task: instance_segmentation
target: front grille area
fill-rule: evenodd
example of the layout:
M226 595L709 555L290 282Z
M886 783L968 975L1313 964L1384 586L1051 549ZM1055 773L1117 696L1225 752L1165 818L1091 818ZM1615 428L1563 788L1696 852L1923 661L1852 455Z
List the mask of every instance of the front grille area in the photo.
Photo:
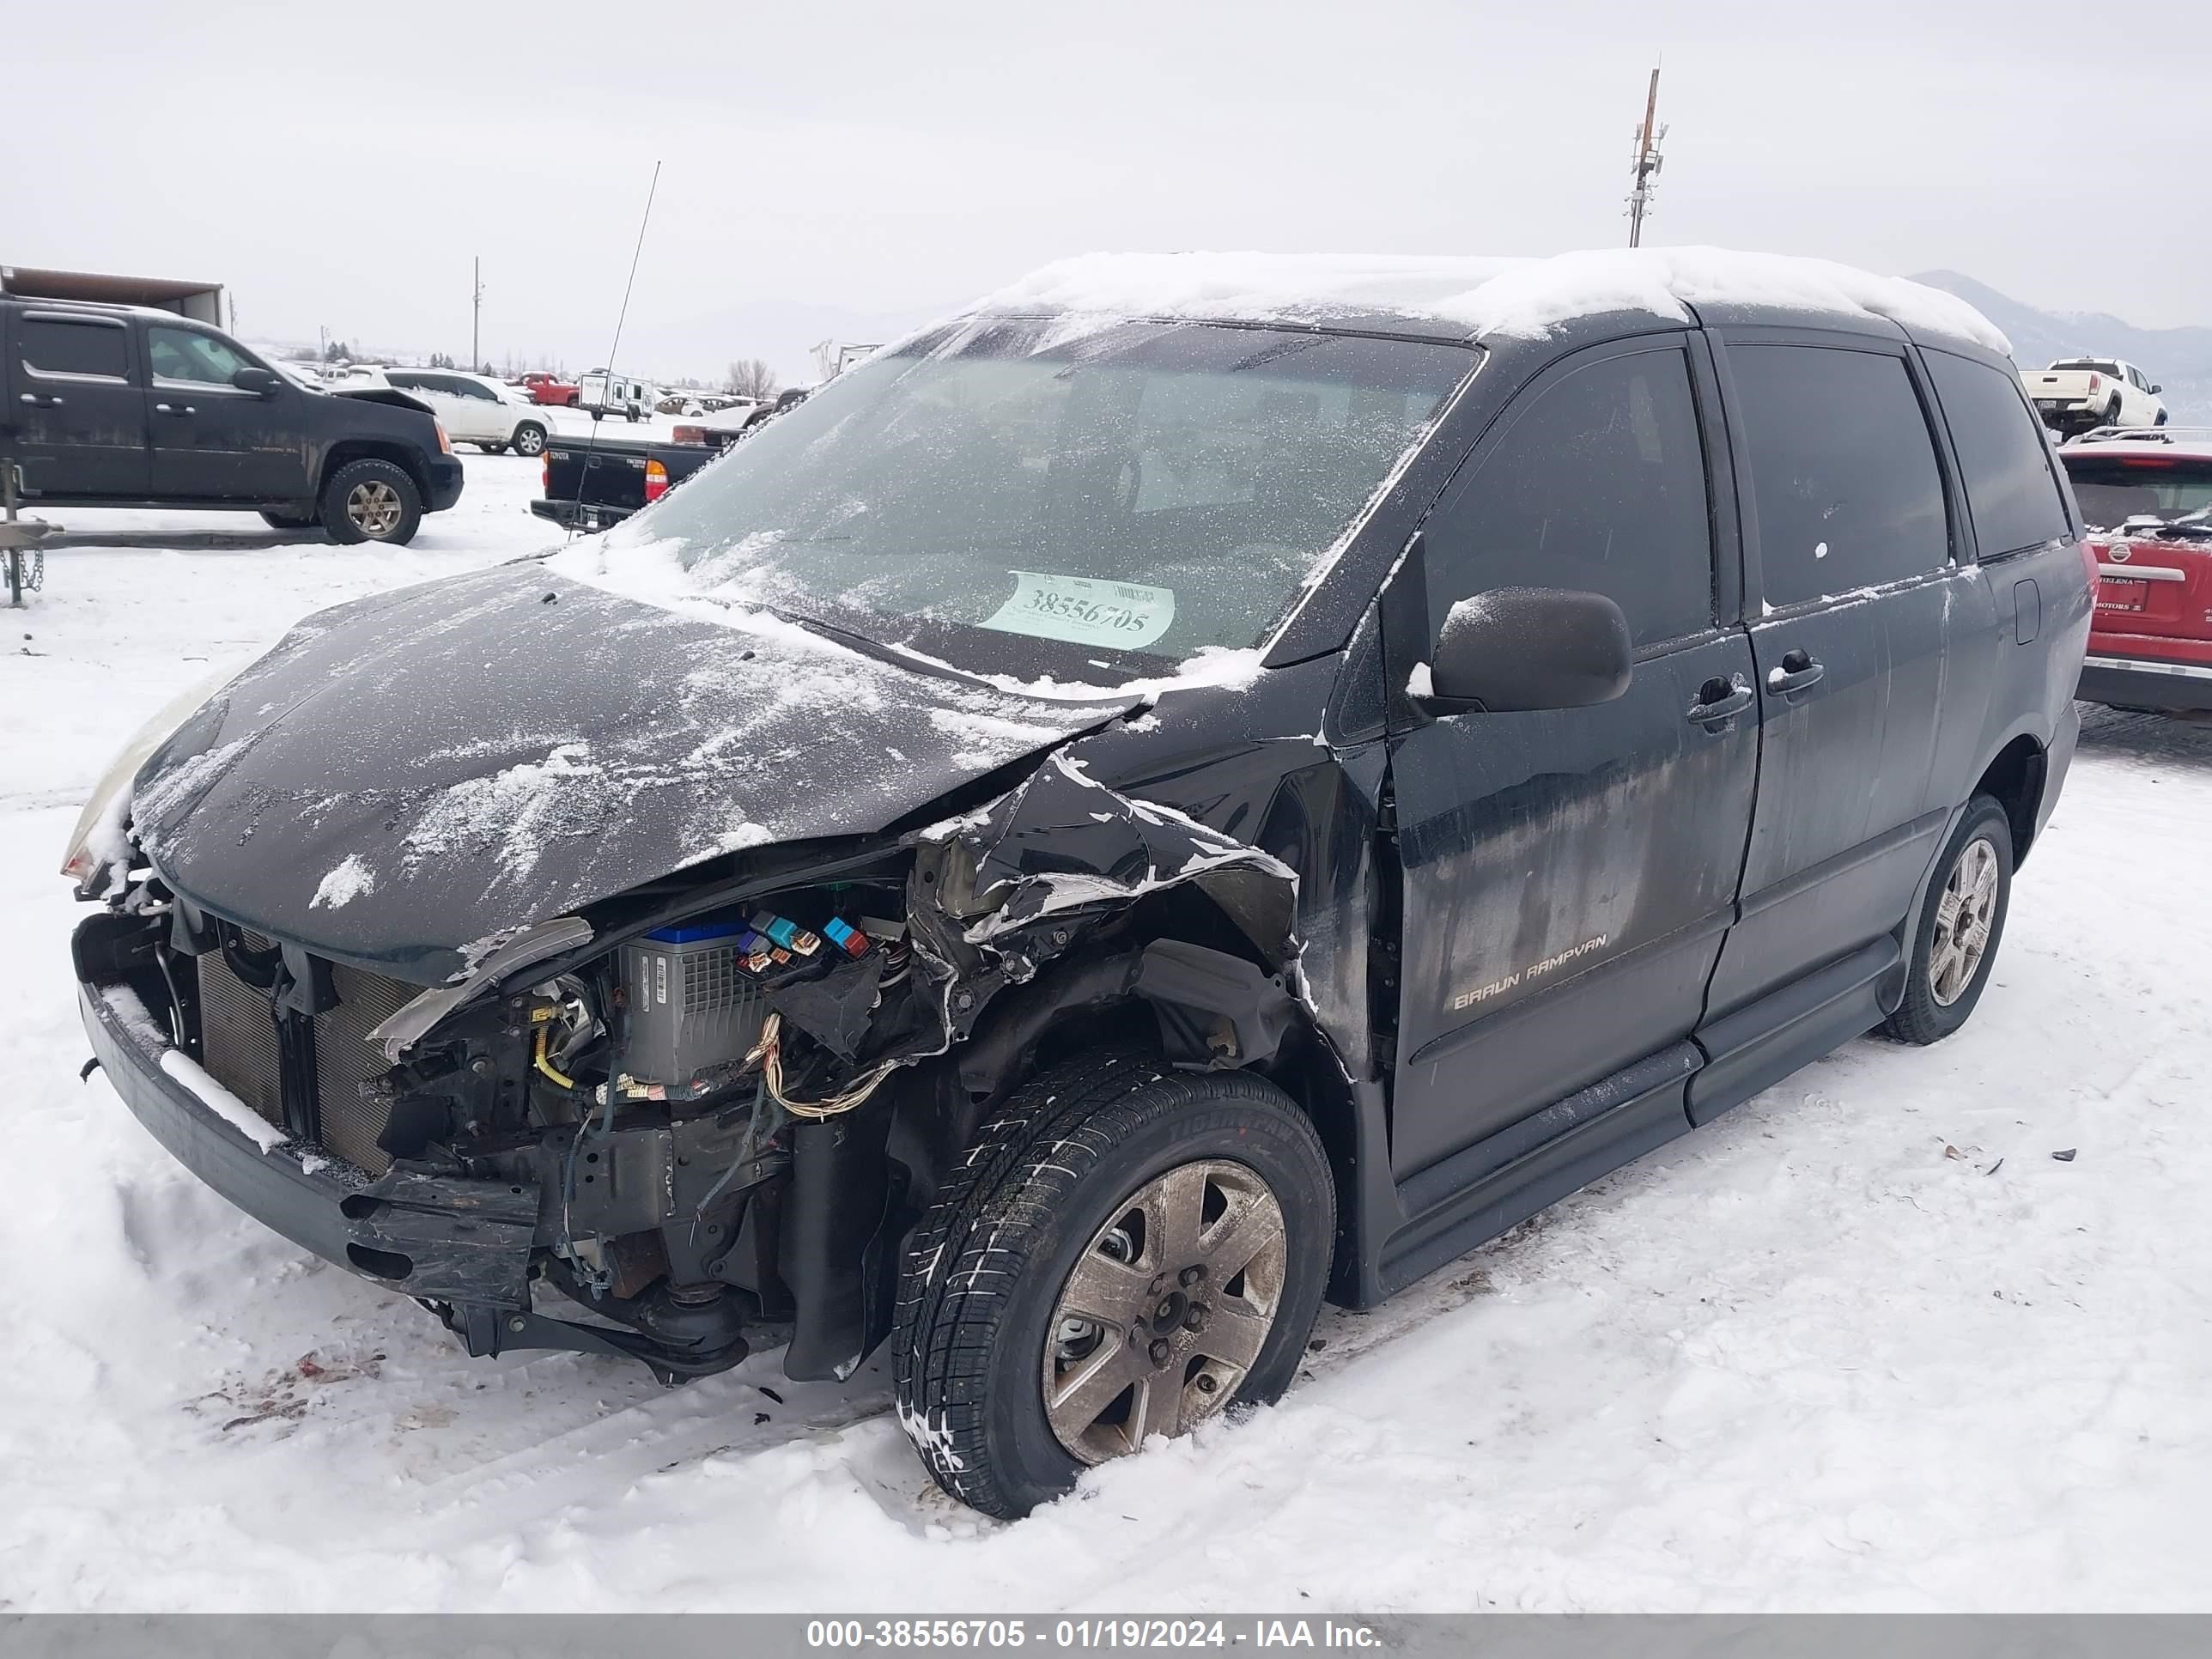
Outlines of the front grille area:
M362 1099L357 1085L388 1068L381 1052L364 1041L367 1033L418 994L421 988L333 964L332 982L339 1005L313 1021L322 1146L374 1176L388 1170L391 1158L377 1143L386 1124L386 1108ZM280 1126L284 1122L277 1030L268 1000L238 979L219 951L198 957L204 1060L208 1072L262 1116ZM249 933L243 939L249 951L268 949L266 941Z

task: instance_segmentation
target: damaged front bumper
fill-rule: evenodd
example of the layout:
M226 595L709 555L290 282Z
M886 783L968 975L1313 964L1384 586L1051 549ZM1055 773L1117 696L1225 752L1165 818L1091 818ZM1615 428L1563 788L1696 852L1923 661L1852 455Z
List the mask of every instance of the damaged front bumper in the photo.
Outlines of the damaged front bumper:
M118 1002L114 990L79 979L79 1012L100 1067L131 1113L184 1167L239 1208L290 1241L380 1288L414 1297L434 1311L476 1356L525 1349L560 1349L641 1359L668 1381L701 1368L670 1364L629 1333L581 1325L538 1314L532 1307L531 1274L540 1226L541 1189L536 1182L469 1180L395 1169L377 1178L299 1142L280 1141L267 1147L162 1066L169 1045ZM714 1368L734 1362L724 1348Z
M351 1273L422 1299L479 1303L501 1309L526 1309L529 1263L538 1222L538 1196L533 1186L434 1177L394 1170L376 1179L295 1142L263 1147L162 1066L161 1053L101 988L79 981L80 1013L99 1063L131 1112L181 1163L232 1203L290 1240Z

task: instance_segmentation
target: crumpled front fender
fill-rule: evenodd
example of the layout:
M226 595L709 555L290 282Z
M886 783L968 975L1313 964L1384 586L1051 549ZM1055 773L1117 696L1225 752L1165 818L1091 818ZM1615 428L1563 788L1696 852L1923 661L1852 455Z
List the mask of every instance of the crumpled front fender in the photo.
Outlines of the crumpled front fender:
M1030 778L986 808L919 832L908 886L908 914L917 963L937 987L945 1047L965 1038L993 994L1031 978L1042 963L1069 949L1080 932L1152 893L1188 884L1205 893L1247 937L1267 968L1297 988L1297 873L1277 857L1168 806L1118 792L1091 777L1079 756L1055 750Z

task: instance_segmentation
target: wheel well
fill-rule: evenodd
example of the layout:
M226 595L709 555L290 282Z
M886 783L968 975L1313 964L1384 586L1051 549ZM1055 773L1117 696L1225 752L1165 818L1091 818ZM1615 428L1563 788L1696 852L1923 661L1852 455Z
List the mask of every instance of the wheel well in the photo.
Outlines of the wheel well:
M1161 1043L1163 1031L1153 1004L1133 990L1129 976L1146 946L1170 939L1241 957L1266 972L1269 964L1213 906L1194 893L1177 918L1133 910L1129 927L1098 941L1097 949L1051 964L1027 984L1001 994L969 1036L902 1095L899 1111L906 1133L893 1132L925 1167L917 1170L929 1184L963 1152L993 1110L1023 1079L1086 1048L1119 1042ZM1275 1053L1249 1068L1283 1089L1312 1122L1330 1157L1341 1209L1354 1164L1358 1104L1339 1056L1319 1027L1309 1004L1299 999Z
M2034 834L2035 824L2047 775L2045 750L2025 733L2005 745L1982 774L1972 793L1992 796L2005 810L2011 830L2014 868L2025 860Z
M406 472L427 503L430 491L427 475L421 456L403 445L371 440L349 439L333 445L326 454L323 472L318 482L317 495L341 467L358 459L373 459L389 462Z

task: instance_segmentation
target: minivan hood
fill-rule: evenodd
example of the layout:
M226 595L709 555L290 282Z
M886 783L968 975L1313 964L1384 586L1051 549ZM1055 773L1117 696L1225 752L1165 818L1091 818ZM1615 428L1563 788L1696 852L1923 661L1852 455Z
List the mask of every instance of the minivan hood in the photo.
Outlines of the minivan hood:
M580 908L715 855L769 843L876 833L957 787L1127 713L1142 699L1046 702L879 660L759 612L705 620L622 598L526 562L354 602L307 618L188 720L141 769L133 785L132 828L151 863L179 896L254 929L428 984L446 978L502 933Z

